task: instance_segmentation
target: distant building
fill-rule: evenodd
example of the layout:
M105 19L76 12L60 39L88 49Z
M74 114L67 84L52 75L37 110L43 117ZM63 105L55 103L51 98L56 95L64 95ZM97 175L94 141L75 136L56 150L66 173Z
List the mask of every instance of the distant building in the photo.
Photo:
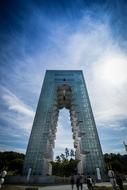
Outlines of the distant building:
M104 162L100 143L93 115L85 82L82 71L52 70L47 70L46 73L40 96L32 129L26 154L24 165L24 174L28 174L29 169L31 169L31 175L42 175L51 174L51 165L50 163L53 159L53 154L54 142L56 134L56 130L58 118L59 110L65 107L70 111L70 117L72 128L74 142L74 146L76 150L76 159L80 160L78 167L78 173L84 173L87 175L97 175L97 168L100 173L103 180L104 179L105 173L105 166Z

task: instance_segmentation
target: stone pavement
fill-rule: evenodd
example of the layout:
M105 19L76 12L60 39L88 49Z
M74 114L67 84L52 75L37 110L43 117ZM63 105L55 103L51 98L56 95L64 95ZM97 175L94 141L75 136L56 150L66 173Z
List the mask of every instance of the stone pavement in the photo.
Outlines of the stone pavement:
M71 187L71 185L59 185L55 186L51 186L43 187L39 187L38 190L72 190ZM83 190L87 190L88 189L86 185L83 185ZM73 190L77 190L76 185L75 185L73 189Z
M71 185L58 185L56 186L51 186L43 187L39 187L38 190L71 190ZM96 183L96 186L102 186L111 187L111 183L109 182L103 182L101 183ZM83 184L83 190L88 190L87 185L85 184ZM74 185L74 189L72 190L77 190L76 185ZM127 182L124 182L124 185L127 185Z

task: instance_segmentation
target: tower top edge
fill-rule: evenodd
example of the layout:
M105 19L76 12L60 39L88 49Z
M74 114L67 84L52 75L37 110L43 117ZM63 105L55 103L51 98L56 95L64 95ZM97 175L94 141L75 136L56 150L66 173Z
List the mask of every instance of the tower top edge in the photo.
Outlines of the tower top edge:
M84 72L81 70L46 70L46 72Z

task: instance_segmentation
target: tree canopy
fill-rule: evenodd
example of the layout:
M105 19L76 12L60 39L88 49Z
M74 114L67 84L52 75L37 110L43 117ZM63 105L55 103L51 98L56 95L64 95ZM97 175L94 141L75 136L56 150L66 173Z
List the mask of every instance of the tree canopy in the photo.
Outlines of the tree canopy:
M53 161L51 162L53 170L52 171L53 175L60 176L70 176L71 174L76 172L77 165L79 161L80 160L75 160L75 153L73 149L69 150L68 148L65 148L65 152L57 156L56 157L55 161ZM7 151L9 152L0 152L0 171L4 169L6 169L7 170L9 175L21 175L22 173L22 169L25 156L24 154L11 151ZM104 154L104 159L107 166L107 169L112 169L122 174L127 174L127 155L123 155L111 153L109 154L105 153L107 154Z
M75 160L75 156L74 151L75 150L71 149L70 152L68 148L65 148L65 153L61 153L60 155L56 156L56 157L55 161L53 161L51 162L52 166L52 174L58 176L64 176L68 177L69 176L73 173L75 173L77 169L77 165L79 161L80 160Z
M9 174L15 175L20 174L22 173L22 169L25 156L24 154L11 151L7 152L0 152L0 171L4 169L8 171Z
M107 169L113 169L115 171L120 173L127 174L127 155L123 155L111 153L109 154L105 153L107 154L104 154L104 159L107 166Z

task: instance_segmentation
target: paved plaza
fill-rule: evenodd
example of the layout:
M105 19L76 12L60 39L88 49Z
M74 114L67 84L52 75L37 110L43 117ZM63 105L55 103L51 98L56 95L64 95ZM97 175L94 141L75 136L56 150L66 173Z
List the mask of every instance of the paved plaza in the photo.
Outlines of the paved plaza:
M12 185L3 185L3 188L1 189L6 190L23 190L27 189L32 190L36 189L41 190L71 190L73 189L71 189L71 185L70 184L68 185L54 185L42 187L40 186L41 187L37 186L28 186ZM96 186L101 187L105 186L106 187L111 187L111 183L109 182L103 182L101 183L96 183ZM87 185L85 184L83 184L83 190L88 190ZM75 190L77 190L76 185L74 185L74 189L73 190ZM127 182L124 182L124 185L127 185Z
M71 185L59 185L55 186L51 186L43 187L39 187L38 190L72 190L71 187ZM107 187L111 187L111 183L109 182L104 182L100 183L97 183L96 186L97 186L100 187L98 186L102 187L103 186ZM85 184L83 184L83 190L88 190L87 185ZM73 190L77 190L76 186L75 184ZM124 185L127 185L127 182L124 182Z
M72 190L71 185L56 185L58 186L54 186L40 187L37 189L41 190ZM83 185L83 190L87 190L88 189L86 185ZM73 190L77 190L76 185L75 185L73 189Z

